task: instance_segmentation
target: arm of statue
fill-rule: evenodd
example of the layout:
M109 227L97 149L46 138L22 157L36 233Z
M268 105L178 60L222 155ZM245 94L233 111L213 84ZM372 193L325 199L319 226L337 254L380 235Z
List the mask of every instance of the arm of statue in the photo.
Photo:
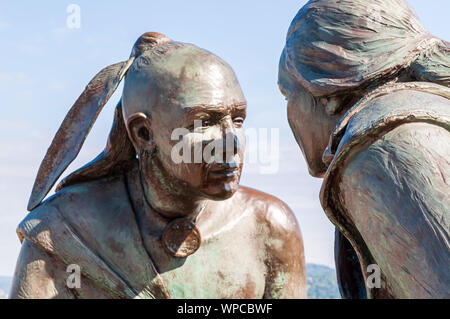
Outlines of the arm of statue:
M302 236L294 214L285 203L280 202L271 205L266 216L269 236L266 244L267 254L267 259L266 263L267 267L266 284L264 296L265 299L281 299L285 298L294 299L301 299L306 298L306 273L304 252Z
M46 252L26 239L23 242L17 263L9 298L31 299L58 298L72 299L76 296L72 292L66 285L66 280L69 274L66 271L66 267L60 262Z
M385 276L389 292L396 298L448 298L450 289L450 276L448 269L450 258L449 234L450 226L450 142L450 133L442 127L425 123L412 123L401 125L386 134L381 138L365 146L347 160L340 182L341 197L347 214L364 240L369 251Z

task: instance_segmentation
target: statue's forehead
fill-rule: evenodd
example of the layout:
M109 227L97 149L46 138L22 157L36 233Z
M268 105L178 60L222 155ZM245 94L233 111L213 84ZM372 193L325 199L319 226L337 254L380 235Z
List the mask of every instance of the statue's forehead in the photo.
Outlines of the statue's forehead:
M129 112L143 112L142 108L169 105L174 105L184 108L198 107L199 105L218 106L234 105L245 102L239 83L231 67L220 58L207 51L191 45L185 45L173 48L169 46L145 54L136 61L137 66L133 68L127 77L124 93L127 93L127 107L134 109Z

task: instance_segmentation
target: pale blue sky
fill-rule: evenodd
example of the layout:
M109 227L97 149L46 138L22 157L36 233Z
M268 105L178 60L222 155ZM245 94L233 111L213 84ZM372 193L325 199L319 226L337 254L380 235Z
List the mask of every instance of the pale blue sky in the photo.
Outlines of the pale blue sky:
M246 127L280 128L280 169L277 175L259 175L256 166L245 166L242 183L274 194L286 202L295 212L303 233L307 261L333 266L333 228L322 212L318 199L321 181L309 176L302 156L292 136L286 119L285 102L277 87L277 67L288 26L298 10L307 1L219 1L215 0L177 1L149 1L107 1L45 1L33 2L3 1L0 5L0 29L1 49L0 92L2 97L0 127L0 274L11 276L20 247L15 231L16 224L26 215L26 205L38 166L54 134L68 110L91 78L103 67L126 59L136 38L146 31L159 31L178 41L194 43L219 55L232 66L238 77L248 102L248 117ZM410 4L414 7L426 28L436 36L450 40L448 17L450 2L446 0L410 0ZM121 92L120 88L98 119L79 157L67 171L72 170L91 159L103 149L112 119L112 110ZM71 2L81 6L81 29L66 28L66 8Z

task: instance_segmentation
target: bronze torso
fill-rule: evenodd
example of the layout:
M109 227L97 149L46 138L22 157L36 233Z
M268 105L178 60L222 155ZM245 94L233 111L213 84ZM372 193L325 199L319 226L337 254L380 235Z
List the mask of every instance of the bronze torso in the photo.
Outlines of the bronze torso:
M283 297L283 292L276 294L277 288L266 285L274 280L282 287L290 278L289 274L273 269L282 253L283 258L298 256L300 251L283 251L283 245L299 239L295 236L296 224L292 213L285 204L271 196L245 187L240 187L238 192L228 200L208 203L204 213L209 215L204 224L198 225L203 237L201 248L187 258L173 257L163 248L160 239L162 230L156 225L140 225L135 215L138 209L150 209L145 203L136 177L137 169L133 169L126 176L120 175L90 182L77 184L64 188L32 211L18 227L18 234L47 254L65 269L70 264L80 264L83 276L81 289L70 290L78 298L270 298ZM63 287L68 275L54 279ZM303 256L294 261L300 267ZM302 283L298 281L296 289L301 288ZM215 227L220 222L221 227Z

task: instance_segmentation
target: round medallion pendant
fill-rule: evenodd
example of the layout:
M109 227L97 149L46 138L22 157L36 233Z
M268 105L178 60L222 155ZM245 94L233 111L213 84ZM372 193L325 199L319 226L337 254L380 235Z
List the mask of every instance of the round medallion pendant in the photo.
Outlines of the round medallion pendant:
M201 235L197 227L194 222L187 218L179 218L170 222L166 227L162 236L162 241L165 248L171 255L175 257L182 258L186 257L196 252L200 248L201 242Z

